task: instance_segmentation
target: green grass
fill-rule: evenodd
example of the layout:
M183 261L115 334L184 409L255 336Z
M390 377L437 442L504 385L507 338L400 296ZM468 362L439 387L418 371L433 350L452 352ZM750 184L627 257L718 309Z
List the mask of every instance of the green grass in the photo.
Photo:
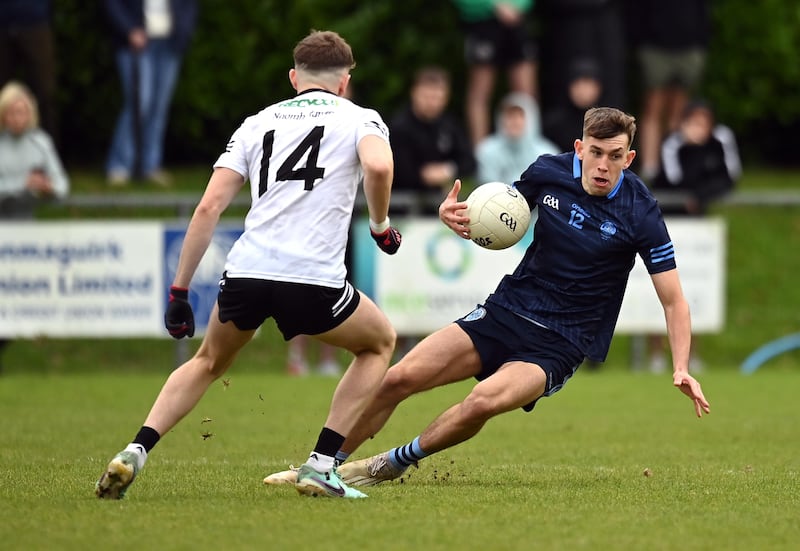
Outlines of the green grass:
M167 373L176 364L177 342L165 339L41 339L13 341L4 354L0 391L0 418L4 420L0 450L0 538L4 550L138 546L147 549L391 549L595 549L768 550L795 549L800 535L800 447L796 425L800 350L775 358L752 376L739 376L737 367L753 349L771 339L800 330L800 254L800 208L750 208L725 206L715 210L729 226L727 324L721 335L699 335L700 352L709 369L701 376L713 415L696 421L688 401L670 386L669 379L629 373L629 337L616 336L608 361L599 372L580 372L561 393L540 403L534 414L511 413L492 421L476 439L428 459L402 483L368 488L370 499L360 502L302 499L290 488L264 488L260 480L267 474L303 460L314 441L327 410L334 382L322 378L290 379L282 375L287 348L270 323L241 354L230 374L230 387L217 383L193 413L160 443L126 501L105 503L92 497L92 484L111 456L133 437ZM364 445L358 456L374 453L413 438L434 416L469 392L469 383L432 391L403 404L382 433ZM176 169L175 184L169 191L138 183L123 190L108 190L99 172L88 169L71 170L74 192L203 192L210 168ZM747 170L741 189L797 188L799 173L774 170ZM47 216L158 216L157 212L58 212L54 206ZM189 354L200 344L197 337L182 345Z
M8 550L115 548L172 549L403 549L770 550L795 549L800 532L800 442L797 438L796 391L800 377L798 370L775 368L747 377L728 370L704 375L704 388L712 404L712 414L698 421L688 400L671 386L669 377L613 372L579 373L560 394L542 401L533 414L515 412L495 418L475 439L427 459L402 482L368 488L369 500L352 501L300 498L291 487L263 487L261 478L305 458L323 421L335 381L320 378L290 379L279 375L242 372L232 368L228 387L218 382L188 417L160 442L124 501L101 501L93 497L93 483L113 454L130 441L162 383L163 375L102 373L34 375L16 373L0 378L0 415L4 422L0 452L0 540ZM466 382L419 395L402 404L383 431L356 455L373 454L411 439L438 413L464 396L472 385Z

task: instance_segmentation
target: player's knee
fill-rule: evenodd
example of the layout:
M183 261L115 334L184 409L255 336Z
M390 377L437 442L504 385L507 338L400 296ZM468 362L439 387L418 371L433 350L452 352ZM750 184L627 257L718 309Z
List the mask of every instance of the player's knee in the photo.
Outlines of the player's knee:
M396 331L388 322L385 327L381 330L380 335L375 341L375 352L389 360L394 352L397 338Z
M401 365L397 365L389 369L383 379L379 392L382 397L390 397L398 402L415 393L419 385L412 375L412 370L404 369Z
M497 414L498 412L496 400L482 392L473 390L461 404L461 414L470 422L484 422Z

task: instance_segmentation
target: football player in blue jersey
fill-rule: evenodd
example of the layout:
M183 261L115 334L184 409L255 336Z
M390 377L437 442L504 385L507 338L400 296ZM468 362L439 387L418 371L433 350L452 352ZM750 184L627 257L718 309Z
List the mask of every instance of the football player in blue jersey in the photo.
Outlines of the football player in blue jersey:
M538 399L558 392L586 358L602 362L607 355L629 274L637 254L643 258L664 311L673 359L673 385L691 399L698 418L711 411L700 384L688 371L691 330L689 307L681 289L672 243L655 199L642 181L628 169L636 154L631 148L636 128L634 117L614 108L593 108L586 112L582 138L574 141L574 152L540 156L514 185L539 212L532 243L514 272L504 276L488 299L464 317L428 336L388 371L376 396L347 438L336 459L343 462L364 441L379 432L399 403L415 393L470 378L479 380L467 397L438 416L420 435L407 444L366 459L344 463L338 468L343 480L354 485L370 485L399 477L406 469L427 456L465 441L476 435L490 418L520 408L530 412ZM465 202L457 200L461 185L458 179L439 209L441 221L463 238L470 238ZM295 472L287 471L268 476L264 483L291 482Z

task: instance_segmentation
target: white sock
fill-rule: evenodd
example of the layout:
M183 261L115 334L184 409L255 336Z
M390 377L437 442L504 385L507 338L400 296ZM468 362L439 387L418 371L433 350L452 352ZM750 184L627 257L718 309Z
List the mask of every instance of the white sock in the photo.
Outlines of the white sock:
M137 455L137 470L141 470L143 467L147 458L147 453L144 447L140 444L130 443L125 449L124 451L132 452Z
M320 454L316 452L312 452L309 457L306 463L315 470L321 473L329 471L334 468L334 457Z

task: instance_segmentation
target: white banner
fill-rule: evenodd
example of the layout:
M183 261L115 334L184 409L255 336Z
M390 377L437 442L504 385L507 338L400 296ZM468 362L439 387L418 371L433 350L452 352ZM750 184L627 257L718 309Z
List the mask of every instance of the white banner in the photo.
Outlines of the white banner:
M161 224L154 222L55 222L33 221L0 224L0 336L9 337L129 336L134 335L154 335L162 324L164 283L161 268L163 260Z
M425 335L465 315L492 292L503 275L515 269L532 237L531 231L517 246L501 251L488 251L456 236L436 219L398 219L393 222L403 232L403 244L396 255L390 256L380 253L370 238L365 222L359 222L354 228L355 284L378 303L401 335ZM692 310L694 333L721 331L724 322L725 254L725 223L718 219L675 219L666 220L674 244L684 290ZM665 331L664 314L642 261L637 256L637 263L631 275L617 327L619 333L659 333Z
M693 333L710 333L719 332L723 329L725 320L726 252L726 229L724 220L716 218L693 219L689 218L667 218L666 223L674 245L678 269L683 289L691 310ZM636 264L631 272L616 332L633 334L666 333L664 315L650 278L641 259L637 256Z
M416 221L403 224L403 245L394 256L379 254L377 264L378 276L376 289L379 303L400 334L423 334L443 326L466 314L485 299L494 289L502 274L512 272L524 252L524 244L498 251L484 249L467 240L461 239L437 221Z
M87 222L49 222L41 221L0 223L0 337L168 337L163 320L168 294L168 287L173 278L187 224L170 225L160 221L125 222L108 220ZM241 232L240 227L220 225L192 280L190 298L195 315L196 336L203 333L217 295L218 285L228 250Z

